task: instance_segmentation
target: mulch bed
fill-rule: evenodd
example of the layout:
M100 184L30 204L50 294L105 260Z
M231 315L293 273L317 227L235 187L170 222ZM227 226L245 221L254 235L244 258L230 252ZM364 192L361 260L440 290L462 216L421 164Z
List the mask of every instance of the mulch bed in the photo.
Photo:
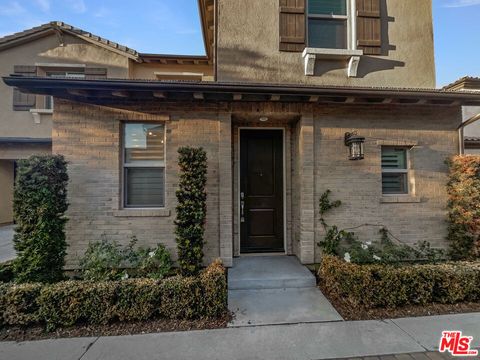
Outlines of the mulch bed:
M345 320L376 320L409 317L439 315L465 313L476 312L480 312L480 302L468 302L453 304L443 304L435 303L427 305L411 305L398 308L385 308L367 309L359 307L353 308L351 304L347 303L344 299L338 297L328 292L328 291L320 282L319 287L322 292Z
M122 323L119 322L106 325L82 325L66 328L60 328L51 332L46 332L43 326L27 327L9 327L0 329L0 341L25 341L58 338L87 337L107 336L128 335L181 331L212 329L225 328L230 320L232 315L228 314L221 318L217 319L188 320L155 320L138 322Z

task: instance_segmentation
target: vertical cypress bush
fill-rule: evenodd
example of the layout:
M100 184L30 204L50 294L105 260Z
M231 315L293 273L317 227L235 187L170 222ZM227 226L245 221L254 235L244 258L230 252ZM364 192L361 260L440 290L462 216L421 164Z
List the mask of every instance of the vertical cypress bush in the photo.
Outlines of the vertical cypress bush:
M449 160L450 172L447 188L449 197L448 204L448 235L450 256L455 260L467 259L471 260L480 258L480 156L468 155L470 156L456 156Z
M62 279L67 245L65 238L64 227L67 220L64 215L68 207L67 200L67 189L68 177L66 160L60 155L47 155L45 156L33 156L26 160L21 160L19 163L15 188L13 210L17 224L14 237L14 247L17 253L17 257L14 261L13 266L16 282L54 282Z
M178 203L176 210L176 237L178 253L178 262L183 275L196 275L201 268L203 259L204 231L204 227L206 216L206 192L207 158L206 153L202 148L182 147L178 150L179 155L180 179L179 184L179 188L176 192Z

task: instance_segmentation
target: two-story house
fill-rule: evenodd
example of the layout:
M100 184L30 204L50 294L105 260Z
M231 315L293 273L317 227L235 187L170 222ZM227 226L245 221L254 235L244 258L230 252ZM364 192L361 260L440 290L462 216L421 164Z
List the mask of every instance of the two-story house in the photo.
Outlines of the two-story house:
M379 226L386 226L399 240L410 244L425 240L436 246L445 246L446 229L447 169L444 159L459 152L458 126L462 121L462 104L480 104L480 95L435 89L435 75L431 0L200 0L204 31L213 35L205 37L211 53L214 81L174 81L160 80L53 78L33 76L5 76L4 82L27 93L54 97L52 151L67 156L70 176L68 221L69 265L84 251L88 243L102 237L126 244L134 234L144 244L164 243L173 250L175 246L174 223L178 179L177 148L184 145L201 146L207 151L208 161L206 244L206 261L220 256L228 266L236 256L271 253L296 255L303 263L314 263L322 257L317 243L325 236L319 220L319 198L328 188L344 205L329 214L329 222L341 228L356 228L356 234L363 240L377 240Z
M0 38L0 76L13 74L54 78L85 79L127 78L154 79L213 80L213 69L208 56L181 56L137 53L137 51L61 22L53 22ZM27 94L1 83L0 88L0 189L0 225L13 222L12 203L16 161L34 154L51 152L52 142L52 117L54 102L52 96Z
M468 105L463 107L462 111L463 113L463 128L464 150L465 154L480 155L480 106L470 106ZM480 92L480 78L472 77L464 77L444 87L444 89L448 90L474 92Z

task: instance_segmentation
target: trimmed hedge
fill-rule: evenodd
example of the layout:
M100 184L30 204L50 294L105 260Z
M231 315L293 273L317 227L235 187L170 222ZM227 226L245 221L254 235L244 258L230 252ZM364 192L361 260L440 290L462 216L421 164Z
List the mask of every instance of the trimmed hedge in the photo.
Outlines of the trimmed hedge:
M195 277L186 277L176 276L162 280L146 279L132 279L121 281L94 282L90 281L66 281L53 284L0 284L0 325L21 325L44 324L49 331L59 326L71 326L77 324L105 324L116 321L133 321L159 318L187 320L191 319L219 317L226 312L227 302L227 286L224 268L219 261L214 263Z
M388 265L359 265L346 262L334 256L324 256L319 271L319 276L329 293L345 300L353 306L361 306L366 308L385 307L393 308L413 304L424 305L430 303L437 303L450 304L465 301L480 301L480 262L465 262L425 265L396 266Z

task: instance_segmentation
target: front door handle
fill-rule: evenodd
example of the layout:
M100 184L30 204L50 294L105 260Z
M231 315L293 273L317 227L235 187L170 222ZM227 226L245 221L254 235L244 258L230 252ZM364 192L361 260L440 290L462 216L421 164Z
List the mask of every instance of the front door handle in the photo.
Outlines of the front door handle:
M241 201L241 215L243 218L244 214L244 201Z

